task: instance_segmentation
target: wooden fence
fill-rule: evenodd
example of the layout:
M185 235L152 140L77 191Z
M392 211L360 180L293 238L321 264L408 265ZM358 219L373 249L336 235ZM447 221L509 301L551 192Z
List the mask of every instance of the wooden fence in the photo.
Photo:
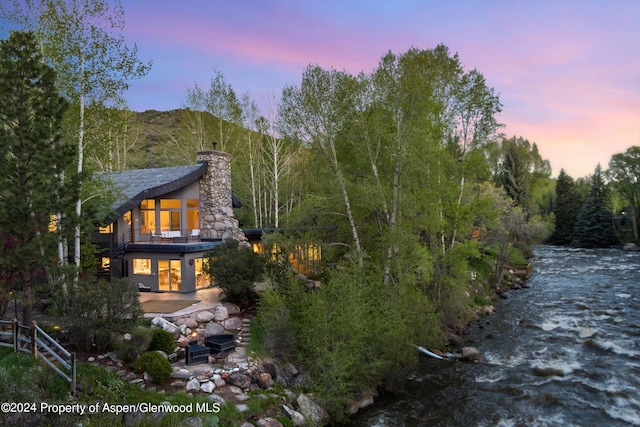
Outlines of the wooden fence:
M42 361L67 381L70 385L71 394L76 394L76 353L68 351L45 332L33 321L31 326L26 326L21 324L15 319L11 321L0 320L0 346L13 348L13 352L19 352L30 353L33 357Z

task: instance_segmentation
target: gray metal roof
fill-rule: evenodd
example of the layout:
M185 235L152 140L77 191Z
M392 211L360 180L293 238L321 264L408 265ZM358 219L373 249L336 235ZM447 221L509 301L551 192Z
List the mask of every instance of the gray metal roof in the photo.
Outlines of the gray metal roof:
M115 187L119 189L121 193L114 204L113 209L120 215L138 205L143 199L152 198L180 189L196 181L205 173L207 166L205 163L196 165L143 169L127 170L119 172L103 173L99 175L111 181Z
M120 190L112 209L119 214L108 222L116 221L117 217L137 206L145 199L157 197L180 189L198 180L207 170L207 163L201 163L194 165L157 168L127 170L118 172L102 173L97 174L104 179L110 180L114 187ZM232 194L232 204L234 208L239 208L243 204Z

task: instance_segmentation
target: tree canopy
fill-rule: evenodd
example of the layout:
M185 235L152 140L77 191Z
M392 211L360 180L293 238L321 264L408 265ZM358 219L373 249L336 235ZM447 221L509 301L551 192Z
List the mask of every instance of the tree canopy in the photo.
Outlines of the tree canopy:
M78 188L60 179L61 173L75 161L73 146L61 138L61 122L67 103L56 90L54 70L43 62L34 34L27 32L12 32L9 38L0 42L0 146L0 231L3 235L12 237L13 249L3 255L1 262L13 268L24 293L24 322L30 322L32 301L31 288L37 274L47 268L51 255L55 260L55 231L59 225L50 223L53 213L67 210L71 198L78 195Z

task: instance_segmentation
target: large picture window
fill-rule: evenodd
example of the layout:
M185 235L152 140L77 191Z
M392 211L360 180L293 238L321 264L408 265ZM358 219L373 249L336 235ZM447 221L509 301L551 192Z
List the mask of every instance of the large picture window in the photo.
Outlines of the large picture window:
M156 231L155 206L155 200L151 199L146 199L141 202L140 208L140 212L141 218L140 217L141 231L142 234L150 234Z
M181 215L182 199L162 199L160 202L160 232L173 231L181 231Z
M194 230L200 230L199 215L199 199L187 199L187 232L190 233Z
M133 274L140 275L152 275L151 266L151 259L146 258L142 259L134 258L133 261Z

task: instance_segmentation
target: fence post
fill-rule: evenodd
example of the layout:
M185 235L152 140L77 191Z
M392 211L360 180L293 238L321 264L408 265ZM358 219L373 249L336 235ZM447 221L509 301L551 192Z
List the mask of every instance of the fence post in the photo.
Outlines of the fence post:
M13 344L14 352L18 352L18 322L17 318L12 319L13 333Z
M76 378L76 353L72 351L71 355L71 359L70 363L71 367L71 374L70 372L71 380L71 394L74 395L76 394L76 385L77 387Z
M36 327L37 325L35 320L33 320L31 326L31 348L33 356L36 360L38 358L37 353L37 345L36 341L37 335L37 331Z

